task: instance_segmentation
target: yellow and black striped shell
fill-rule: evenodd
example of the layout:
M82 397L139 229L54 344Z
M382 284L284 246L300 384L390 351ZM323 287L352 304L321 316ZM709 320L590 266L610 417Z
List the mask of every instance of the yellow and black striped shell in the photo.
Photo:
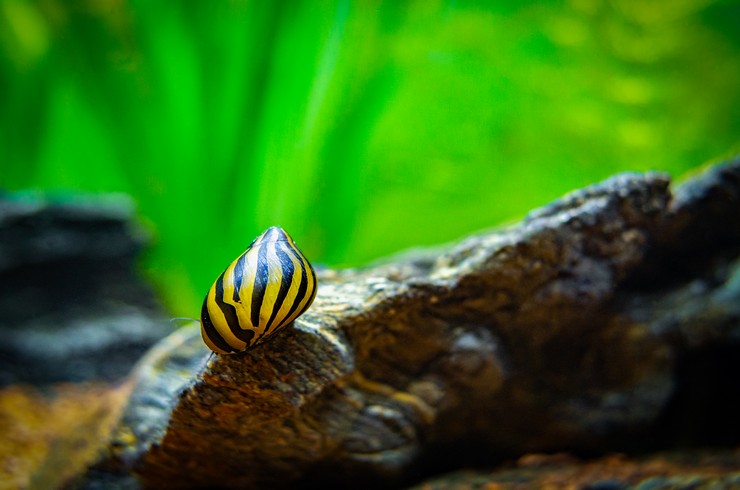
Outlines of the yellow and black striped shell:
M201 311L201 332L204 342L214 353L225 354L243 351L261 342L290 323L307 310L315 298L317 287L316 275L311 265L286 232L278 227L271 227L254 240L250 245L218 278L207 294Z

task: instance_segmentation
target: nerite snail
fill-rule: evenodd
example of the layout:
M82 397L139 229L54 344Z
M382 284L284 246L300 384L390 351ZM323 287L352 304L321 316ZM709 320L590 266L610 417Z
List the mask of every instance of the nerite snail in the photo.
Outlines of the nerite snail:
M311 265L289 235L280 227L270 227L252 242L249 246L218 278L210 289L204 301L201 313L201 332L203 340L212 351L219 354L227 354L245 351L263 341L290 323L307 310L315 298L317 287L316 275Z

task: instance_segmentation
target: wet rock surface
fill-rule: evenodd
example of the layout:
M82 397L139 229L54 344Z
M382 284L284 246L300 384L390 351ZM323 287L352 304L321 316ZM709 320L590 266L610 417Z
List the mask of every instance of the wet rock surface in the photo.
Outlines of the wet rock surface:
M535 452L566 451L580 455L616 451L641 452L677 444L738 444L740 440L738 375L740 354L740 159L715 166L672 190L663 174L625 174L573 193L529 215L518 225L472 236L441 250L406 254L366 269L320 272L320 289L312 309L266 344L240 355L210 357L194 323L157 345L141 363L134 377L135 388L105 458L79 486L94 489L102 479L135 472L145 488L192 488L401 487L441 471L504 460ZM595 488L622 488L618 479Z

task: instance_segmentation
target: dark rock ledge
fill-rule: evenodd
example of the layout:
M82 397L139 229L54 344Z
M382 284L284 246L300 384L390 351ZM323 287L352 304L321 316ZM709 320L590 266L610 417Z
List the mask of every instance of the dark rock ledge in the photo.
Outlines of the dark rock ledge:
M321 272L319 295L310 311L271 341L244 354L210 358L195 323L164 340L142 360L135 374L135 388L106 457L82 485L92 489L100 475L134 470L147 488L294 488L303 486L348 488L411 484L436 473L536 452L567 451L584 457L611 451L643 452L680 445L737 446L740 441L740 186L740 157L699 174L671 191L668 177L658 173L620 175L569 195L534 212L512 227L474 235L441 250L412 252L366 269ZM732 462L737 470L740 460L735 451Z
M49 194L31 191L7 193L0 190L0 349L0 389L9 385L28 384L47 387L60 382L117 381L128 376L135 361L155 343L171 332L172 328L151 287L138 274L136 262L149 237L145 230L137 224L133 201L124 195Z

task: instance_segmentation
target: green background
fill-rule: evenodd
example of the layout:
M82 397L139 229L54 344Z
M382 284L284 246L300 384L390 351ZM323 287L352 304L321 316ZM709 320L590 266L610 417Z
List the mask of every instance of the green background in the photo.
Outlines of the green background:
M142 219L154 232L155 244L142 263L175 315L194 316L210 283L263 229L274 224L284 226L313 262L337 266L355 266L410 246L436 244L513 219L569 190L626 170L664 170L676 175L737 148L740 132L740 1L673 0L578 0L551 2L328 1L0 0L0 184L1 188L130 193Z

